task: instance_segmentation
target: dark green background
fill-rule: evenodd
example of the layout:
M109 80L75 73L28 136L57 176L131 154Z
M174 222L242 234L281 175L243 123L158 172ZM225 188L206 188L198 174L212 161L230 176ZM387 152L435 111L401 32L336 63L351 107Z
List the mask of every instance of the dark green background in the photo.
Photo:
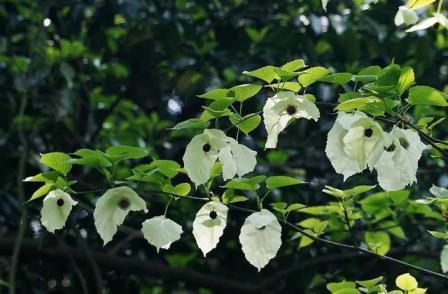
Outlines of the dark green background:
M190 225L201 204L187 201L176 203L170 210L171 217L183 225L185 232L181 241L159 254L143 240L121 232L104 248L94 229L92 215L80 207L74 209L64 230L51 235L39 224L41 200L22 205L37 186L20 182L24 177L40 172L39 154L54 151L72 152L82 147L104 149L111 145L124 144L145 147L153 158L180 160L189 137L175 137L166 129L178 122L198 115L204 102L195 96L215 87L229 87L248 80L240 72L269 64L280 65L296 58L302 58L313 67L318 65L355 73L365 66L374 64L384 66L392 61L415 68L417 82L443 89L448 81L448 42L446 30L430 29L426 32L406 34L392 22L400 1L382 1L363 10L360 1L330 1L328 13L324 13L318 1L181 0L141 1L134 0L112 1L4 1L0 1L0 222L0 278L7 281L11 266L12 244L17 233L20 217L24 214L26 233L17 272L17 293L82 293L82 279L90 293L98 293L102 287L112 293L193 293L223 292L326 293L325 284L332 281L366 279L384 275L391 286L395 277L408 269L319 244L297 251L297 242L290 240L292 233L284 229L284 243L277 257L260 274L246 262L236 239L245 214L231 212L229 225L218 247L205 260L195 245ZM321 106L322 118L318 123L303 121L293 124L280 138L279 153L263 151L265 132L262 126L242 141L260 153L258 172L265 174L299 173L311 184L277 193L270 199L321 205L330 199L319 192L326 183L340 188L375 183L375 176L366 172L343 184L341 176L335 174L324 154L326 135L335 117L331 108ZM393 239L393 256L439 271L438 256L442 244L426 233L425 219L403 218L403 225L409 240ZM417 196L434 184L445 185L448 181L447 166L426 156L418 175L419 185L413 187ZM96 190L106 186L100 174L77 167L71 175L79 181L75 186L78 190ZM342 89L321 85L310 89L319 101L334 101ZM431 288L430 293L446 293L447 284L430 277L416 274L422 286ZM244 113L260 111L269 91L263 91L245 105ZM163 211L165 199L151 194L150 211L154 216ZM138 214L125 220L126 225L138 230L144 215ZM85 197L84 201L93 203L97 193ZM446 126L441 128L440 137L447 134ZM253 202L243 204L255 208Z

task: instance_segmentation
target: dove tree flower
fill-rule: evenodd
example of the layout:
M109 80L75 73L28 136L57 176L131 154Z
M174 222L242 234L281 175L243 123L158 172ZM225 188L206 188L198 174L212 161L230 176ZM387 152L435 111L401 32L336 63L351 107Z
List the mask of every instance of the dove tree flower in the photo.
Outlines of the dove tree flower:
M195 219L193 223L193 234L198 245L202 252L205 258L207 253L216 248L220 238L222 235L227 223L227 219L228 207L222 203L211 201L202 206L200 210L197 213Z
M211 170L217 159L223 164L223 177L225 181L236 176L234 175L242 176L254 170L256 163L256 152L243 145L238 143L236 140L225 135L224 131L213 129L207 129L201 134L195 136L187 146L185 153L183 157L184 166L190 179L197 185L205 184L210 177Z
M362 171L368 167L371 171L375 163L384 151L385 135L380 125L374 121L362 112L348 113L340 112L332 128L328 134L326 149L326 154L335 170L344 176L344 180L353 175Z
M239 239L246 259L260 271L264 267L268 264L271 259L275 257L281 245L281 227L275 215L266 209L262 209L261 211L253 213L247 217L241 229Z
M378 181L380 186L387 191L392 191L399 190L417 181L416 174L418 167L418 162L422 155L422 152L426 149L426 145L422 143L418 134L412 130L404 129L395 126L390 133L387 146L385 146L385 150L375 164L375 168L378 174Z
M43 206L41 212L41 220L42 224L46 227L48 231L52 233L56 230L63 228L70 213L72 209L77 203L77 202L73 200L69 194L59 189L57 190L50 191L43 201Z
M400 6L395 16L394 21L396 26L399 26L403 24L407 25L411 25L415 24L418 20L419 19L417 13L412 9L407 6L403 5L404 6Z
M142 224L142 231L145 238L151 245L155 246L158 253L160 248L165 249L169 249L170 245L174 242L180 239L180 237L183 231L181 226L175 222L167 218L163 215L160 215L147 220Z
M137 193L128 187L123 186L109 189L97 200L94 212L95 226L105 245L111 240L117 231L119 224L120 226L130 211L138 211L142 210L147 213L147 210L145 200L137 195Z
M263 114L264 124L268 135L265 148L274 148L277 146L278 136L287 126L291 119L297 119L301 118L318 120L320 116L320 113L316 105L305 96L297 94L291 91L281 91L274 96L267 99L266 103L263 108Z

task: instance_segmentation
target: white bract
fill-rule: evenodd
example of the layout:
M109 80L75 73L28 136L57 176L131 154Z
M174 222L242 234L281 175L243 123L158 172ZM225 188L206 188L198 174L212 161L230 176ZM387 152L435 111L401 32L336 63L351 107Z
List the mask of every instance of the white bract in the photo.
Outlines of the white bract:
M347 113L339 113L337 118L332 128L328 134L326 149L326 154L330 161L336 172L342 174L345 180L349 177L366 169L368 167L371 171L375 163L381 155L384 150L385 139L385 135L380 125L361 112L356 112L351 114Z
M425 19L410 28L405 31L408 32L413 32L426 29L433 26L438 23L442 26L446 28L448 28L448 19L447 17L440 13L434 13L434 16Z
M183 231L181 226L175 222L167 218L163 215L157 216L147 220L142 224L142 231L145 238L151 245L155 246L158 253L160 248L165 249L169 249L171 244L179 239Z
M264 148L275 148L277 145L279 133L285 129L291 119L297 119L301 118L318 120L320 114L318 109L313 102L310 101L306 96L298 95L296 93L289 91L281 91L274 96L267 99L266 103L263 108L263 117L266 130L268 134L267 141Z
M418 18L417 13L413 10L406 6L400 6L399 9L396 14L394 21L396 26L399 26L403 24L407 25L411 25L415 24L418 20Z
M128 187L123 186L121 187L112 188L108 190L97 200L94 213L95 224L97 231L103 240L104 245L111 241L114 235L117 231L118 226L122 224L125 218L130 211L137 211L142 210L147 213L146 202L136 194L137 193Z
M260 271L264 267L268 264L271 259L275 257L281 245L281 227L275 215L263 208L260 212L256 212L247 217L241 229L239 239L242 246L242 250L244 253L247 260Z
M183 159L185 169L189 177L197 186L205 183L209 180L211 171L214 164L218 158L223 166L223 176L224 180L232 179L236 175L241 177L249 172L253 171L256 165L256 152L243 145L238 143L235 139L226 136L223 131L214 129L207 129L201 134L195 136L187 146Z
M43 201L43 206L41 212L41 220L42 224L46 227L48 231L52 233L56 230L63 228L68 217L73 207L78 203L72 199L69 194L58 189L56 190L50 191Z
M226 226L227 220L228 207L221 203L212 201L205 204L201 208L197 213L195 219L193 223L193 234L199 247L203 253L205 258L206 254L216 247L223 232Z
M389 135L388 143L382 155L375 164L375 168L378 174L378 180L379 184L385 191L392 191L399 190L417 181L416 174L418 167L418 162L421 157L422 153L426 149L426 145L421 142L419 135L415 132L409 129L405 130L395 126Z

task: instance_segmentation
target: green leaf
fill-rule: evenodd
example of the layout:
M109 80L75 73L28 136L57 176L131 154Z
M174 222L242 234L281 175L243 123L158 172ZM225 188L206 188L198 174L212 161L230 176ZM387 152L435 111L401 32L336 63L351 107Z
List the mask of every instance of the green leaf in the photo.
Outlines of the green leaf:
M265 37L265 36L269 29L268 27L264 27L260 30L257 30L251 27L245 27L245 30L247 34L254 43L258 43L262 41Z
M356 285L354 282L344 281L342 282L334 283L330 283L326 286L328 290L332 293L334 293L337 291L345 289L356 289Z
M356 82L360 82L364 84L367 83L371 82L376 80L378 76L382 71L380 67L378 66L370 66L361 70L353 79Z
M234 97L236 101L243 102L248 99L254 96L260 91L262 87L261 85L253 84L242 84L244 85L239 85L231 88L228 94L230 97Z
M219 100L213 102L207 106L202 106L203 109L210 115L214 118L217 118L228 115L231 112L226 108L228 107L235 102L235 98L233 97L230 97ZM204 119L201 115L200 119L204 120Z
M112 164L104 154L99 151L95 150L85 149L81 149L77 151L73 154L78 156L81 158L72 159L71 163L79 165L92 167L96 168L101 167L110 167Z
M401 70L401 74L398 83L398 92L399 96L400 96L413 85L415 81L415 77L413 69L409 67L405 67Z
M242 190L251 191L255 191L259 189L260 187L260 183L265 180L266 176L254 176L256 177L248 178L237 178L233 179L227 183L222 187L229 189Z
M278 83L275 83L263 86L265 87L269 87L274 90L290 90L288 91L298 92L301 88L301 87L299 82L282 82Z
M273 209L274 210L283 214L287 213L286 212L287 204L286 202L274 202L276 203L271 203L270 205Z
M218 100L227 98L228 97L229 89L215 89L200 95L197 96L200 98L214 100Z
M342 85L346 84L352 80L354 76L353 74L349 73L336 73L324 77L320 79L319 80L319 81L332 83Z
M445 94L431 87L427 86L415 86L409 89L409 95L407 100L410 104L415 105L425 105L444 106L448 106L448 102L447 101L448 95Z
M54 152L50 153L42 154L42 156L40 160L41 163L65 175L70 171L72 167L71 158L68 154L60 152Z
M47 183L43 185L34 192L31 197L28 201L31 201L42 197L46 195L55 187L54 183Z
M331 72L331 70L323 67L311 67L297 78L302 86L307 87L326 76Z
M267 66L251 71L244 71L243 74L257 78L262 80L268 83L270 83L275 79L280 79L278 75L274 72L274 66Z
M305 67L305 63L303 59L297 59L292 61L291 61L283 65L281 68L285 70L293 72L298 70L304 67Z
M428 231L431 235L437 238L442 239L448 239L448 232L444 232L432 231Z
M266 185L268 189L272 189L289 186L294 185L303 184L304 182L298 179L286 176L271 176L266 179Z
M384 255L390 250L390 237L388 233L379 231L380 232L366 232L364 236L364 238L370 250L371 250L377 253L377 254Z
M382 104L381 99L372 96L370 97L357 98L349 100L348 100L340 104L336 107L336 110L342 111L346 112L354 110L365 110L369 103L374 103L377 105Z
M285 82L299 75L300 74L292 71L289 71L281 68L275 67L273 69L275 73L279 76L280 80Z
M437 0L408 0L407 5L410 8L414 10L424 7L431 4L435 2Z
M23 180L25 182L37 182L52 183L56 182L57 178L59 177L60 173L55 171L47 171L49 172L44 172L37 174L38 175L28 177Z
M168 183L168 184L163 185L163 188L162 188L164 192L179 196L186 196L190 193L191 189L191 187L189 183L181 183L173 187L173 185Z
M113 146L108 148L105 153L108 158L113 161L125 160L130 159L138 159L147 156L147 151L138 147L124 145L120 145L118 146Z
M365 288L369 288L374 286L378 284L383 278L383 276L378 277L373 279L360 281L355 281L356 283Z
M194 119L189 119L185 121L181 122L177 124L172 128L170 129L174 130L191 129L205 129L209 127L211 122L198 119L192 118Z
M391 234L399 238L405 239L406 237L405 233L401 227L396 222L392 221L383 221L385 222L380 222L382 223L378 226L382 229L385 230Z
M222 197L223 203L234 203L247 201L248 199L247 197L240 195L235 195L234 190L232 189L228 189L223 193Z
M367 192L375 188L377 186L375 185L360 185L343 191L348 196L356 196L363 193Z
M294 203L290 204L286 209L286 212L291 212L300 210L305 207L306 207L306 206L300 203Z
M236 127L240 130L247 135L252 131L257 128L261 121L261 119L260 115L256 114L249 114L247 115L243 118L237 114L233 114L229 116L229 118L230 122Z
M448 245L445 245L442 250L441 253L440 259L441 267L443 273L447 273L448 271Z
M157 168L157 171L164 175L165 176L170 179L174 177L178 174L181 167L176 161L170 160L155 160L148 165L152 168Z

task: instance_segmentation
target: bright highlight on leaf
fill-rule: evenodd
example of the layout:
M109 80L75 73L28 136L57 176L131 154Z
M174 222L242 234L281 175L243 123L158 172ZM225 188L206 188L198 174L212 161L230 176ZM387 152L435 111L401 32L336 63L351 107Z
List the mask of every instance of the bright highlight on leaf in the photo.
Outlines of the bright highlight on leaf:
M247 260L260 271L264 267L268 264L271 259L275 257L281 245L281 227L275 215L263 208L261 211L253 213L247 217L241 229L239 239L244 253Z
M301 118L318 120L320 116L320 112L313 102L309 101L305 96L298 95L290 91L282 91L272 97L268 98L263 109L263 115L264 123L268 136L265 148L274 148L277 146L278 136L286 127L291 119L297 119Z
M160 248L165 249L169 249L170 245L174 242L180 239L180 237L183 232L182 227L178 224L162 215L154 217L143 222L142 227L142 231L145 238L148 242L156 248L158 253Z
M98 233L101 237L105 245L111 240L117 231L118 226L122 224L125 218L130 211L138 211L142 210L147 213L146 202L137 195L138 194L128 187L123 186L121 187L112 188L108 190L97 200L94 212L95 225Z
M73 200L69 194L60 190L53 190L44 198L43 202L43 206L41 212L41 220L42 224L46 227L48 231L52 233L56 230L63 228L69 215L73 207L78 203Z
M408 273L404 274L403 274L397 277L395 282L397 287L405 291L410 291L415 289L418 287L418 283L416 279L411 275Z
M204 257L212 250L217 246L219 240L222 235L227 223L227 219L228 207L221 203L212 201L205 204L197 213L195 219L193 223L193 234L196 240L198 246L203 253Z

